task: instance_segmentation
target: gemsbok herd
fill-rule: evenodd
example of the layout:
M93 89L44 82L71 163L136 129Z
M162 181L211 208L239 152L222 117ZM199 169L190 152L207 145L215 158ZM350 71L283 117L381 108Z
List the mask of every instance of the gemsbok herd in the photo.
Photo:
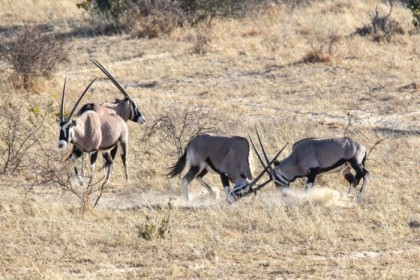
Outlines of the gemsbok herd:
M265 150L260 135L256 130L263 156L262 158L250 136L250 141L243 137L213 134L209 133L198 135L188 143L183 154L171 168L168 174L171 178L180 175L188 163L190 168L182 179L182 192L185 199L189 199L188 186L195 178L209 193L214 194L214 190L202 179L210 171L219 174L228 202L232 203L244 196L250 195L272 181L278 189L288 188L290 183L298 178L307 177L305 190L309 191L313 187L316 176L324 173L341 172L350 184L349 193L357 186L363 177L363 183L356 200L361 201L369 178L369 173L365 167L366 153L366 147L349 137L331 138L306 138L294 143L290 155L279 161L277 158L283 150L285 146L276 154L274 158L270 159ZM95 162L100 151L105 161L106 172L105 182L109 181L114 160L119 146L127 180L129 179L127 159L128 145L128 130L126 122L129 120L143 124L145 119L134 101L117 80L97 60L91 60L113 83L125 97L122 101L118 99L113 103L87 103L83 105L74 118L77 106L96 79L92 80L74 105L69 116L65 119L64 112L64 106L66 79L64 83L61 101L60 119L59 148L64 149L67 143L74 144L69 158L73 163L76 176L82 186L81 175L77 168L77 160L86 153L90 155L91 174L89 185L94 177ZM263 171L254 178L251 145L263 167ZM256 185L266 172L270 178L261 184ZM230 182L235 185L231 191ZM355 175L351 172L351 168L355 171Z

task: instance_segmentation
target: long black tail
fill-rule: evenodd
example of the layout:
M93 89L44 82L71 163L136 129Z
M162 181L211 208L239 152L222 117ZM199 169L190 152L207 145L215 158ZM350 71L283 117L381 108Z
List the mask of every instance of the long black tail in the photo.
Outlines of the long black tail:
M187 148L184 153L172 167L169 168L171 169L170 171L167 175L171 178L172 178L178 175L182 172L186 165Z

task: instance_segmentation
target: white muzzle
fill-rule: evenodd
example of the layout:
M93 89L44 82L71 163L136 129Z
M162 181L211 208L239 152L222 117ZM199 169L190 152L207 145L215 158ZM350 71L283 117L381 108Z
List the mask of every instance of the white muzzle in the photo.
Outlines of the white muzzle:
M58 146L60 149L64 149L66 146L67 142L63 140L59 140L58 145Z

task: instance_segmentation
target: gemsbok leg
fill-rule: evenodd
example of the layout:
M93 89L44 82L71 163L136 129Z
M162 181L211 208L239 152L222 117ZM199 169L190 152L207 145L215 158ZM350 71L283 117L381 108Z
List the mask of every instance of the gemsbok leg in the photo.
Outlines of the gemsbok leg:
M182 179L182 192L184 197L188 202L189 198L188 189L188 185L195 179L197 175L201 173L204 168L200 168L200 166L191 166L187 173L186 174Z
M209 171L205 168L204 168L201 173L198 174L195 179L212 195L215 195L213 188L212 188L205 182L203 178L208 172Z

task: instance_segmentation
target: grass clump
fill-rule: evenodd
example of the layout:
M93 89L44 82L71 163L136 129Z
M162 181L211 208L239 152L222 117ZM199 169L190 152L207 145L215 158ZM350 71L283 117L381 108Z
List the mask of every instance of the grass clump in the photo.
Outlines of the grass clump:
M170 231L171 217L171 212L173 208L172 198L170 198L167 205L165 213L161 213L163 209L159 209L159 214L152 219L150 216L146 215L145 220L143 223L136 225L137 233L138 237L147 240L151 240L159 238L164 238L168 235Z

